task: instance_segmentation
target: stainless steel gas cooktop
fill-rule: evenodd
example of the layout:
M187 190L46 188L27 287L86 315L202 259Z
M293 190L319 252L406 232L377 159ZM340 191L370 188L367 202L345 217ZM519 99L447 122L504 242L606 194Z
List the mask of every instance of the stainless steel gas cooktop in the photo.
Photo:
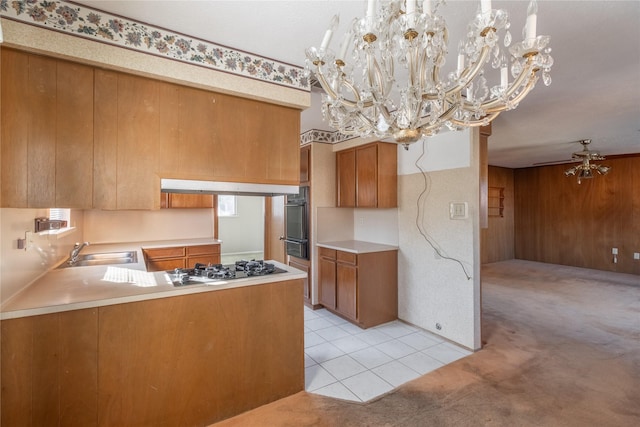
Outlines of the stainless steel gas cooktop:
M243 260L235 262L235 264L208 264L196 263L194 268L178 269L167 271L174 286L181 286L208 283L218 281L223 281L258 276L262 276L287 272L273 265L262 260L253 260L247 261Z

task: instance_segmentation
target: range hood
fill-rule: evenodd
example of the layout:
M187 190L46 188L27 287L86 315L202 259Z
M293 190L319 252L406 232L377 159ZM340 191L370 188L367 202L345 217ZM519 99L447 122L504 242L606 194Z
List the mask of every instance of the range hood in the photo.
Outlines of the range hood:
M167 193L217 194L242 195L265 196L277 196L289 194L296 194L300 191L298 186L288 185L264 184L214 181L189 180L173 179L163 179L161 181L161 191Z

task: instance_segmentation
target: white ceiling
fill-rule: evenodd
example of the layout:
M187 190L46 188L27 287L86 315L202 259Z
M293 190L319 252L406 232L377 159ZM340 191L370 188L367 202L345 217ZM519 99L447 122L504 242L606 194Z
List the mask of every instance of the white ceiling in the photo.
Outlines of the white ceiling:
M505 112L493 122L493 134L489 140L489 161L491 165L517 168L570 159L572 152L581 150L581 146L573 141L592 138L591 149L599 150L603 155L640 153L640 1L562 1L538 0L538 33L551 36L552 55L555 61L551 74L553 82L548 88L541 81L516 110ZM184 1L106 1L75 1L95 8L202 39L293 64L303 66L305 47L318 46L333 14L339 13L341 23L333 43L339 42L346 25L353 17L363 17L366 0L273 0L251 1L244 0ZM480 2L448 0L441 11L450 27L450 52L454 56L459 36ZM528 2L493 0L493 9L502 8L510 13L514 40L520 39ZM314 95L314 105L302 114L301 130L330 129L320 116L319 97Z

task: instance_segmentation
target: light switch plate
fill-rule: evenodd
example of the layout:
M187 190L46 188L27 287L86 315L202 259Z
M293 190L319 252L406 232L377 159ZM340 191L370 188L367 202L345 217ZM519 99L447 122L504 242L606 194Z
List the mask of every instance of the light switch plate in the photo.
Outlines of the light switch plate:
M636 252L635 252L633 256L634 260L640 260L640 253Z
M450 219L466 219L468 216L468 202L450 202Z
M27 250L31 249L33 246L33 235L34 233L30 231L26 231L25 234L25 245L24 249Z

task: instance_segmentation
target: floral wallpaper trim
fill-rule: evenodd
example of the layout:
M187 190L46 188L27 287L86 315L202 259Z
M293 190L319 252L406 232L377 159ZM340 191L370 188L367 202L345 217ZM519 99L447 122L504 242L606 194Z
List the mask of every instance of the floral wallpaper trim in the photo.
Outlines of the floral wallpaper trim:
M0 0L0 16L84 38L98 41L149 54L280 85L310 91L309 79L303 68L244 52L149 25L65 1L7 0Z
M300 144L303 145L308 143L315 142L334 144L356 138L356 136L348 135L344 135L337 131L330 131L322 130L312 129L302 133L300 137Z

